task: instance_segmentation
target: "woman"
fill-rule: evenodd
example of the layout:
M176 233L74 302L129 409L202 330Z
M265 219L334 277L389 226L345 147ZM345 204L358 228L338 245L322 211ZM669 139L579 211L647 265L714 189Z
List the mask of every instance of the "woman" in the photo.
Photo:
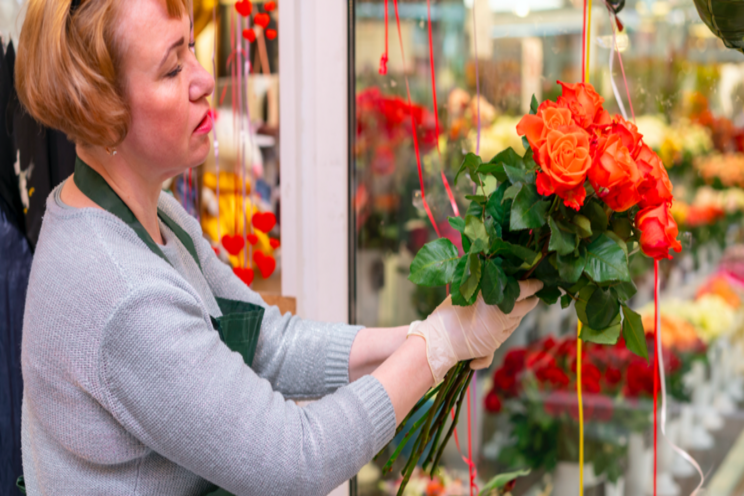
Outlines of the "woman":
M304 321L269 307L216 258L198 225L173 199L159 191L161 182L203 162L209 150L208 96L213 92L214 79L200 67L189 47L190 25L184 0L30 0L21 36L16 71L19 97L32 115L46 125L63 130L75 142L78 159L74 175L51 194L31 274L26 308L22 360L25 384L22 439L25 476L28 494L101 495L198 495L221 489L237 495L297 494L324 495L350 477L392 439L395 428L422 395L458 361L474 359L473 368L488 366L496 349L535 305L539 281L522 282L521 301L508 316L480 301L471 308L453 307L447 299L427 321L397 329L372 329ZM251 350L251 322L260 325L255 351ZM301 408L286 398L320 398ZM230 340L228 331L237 321L241 338Z

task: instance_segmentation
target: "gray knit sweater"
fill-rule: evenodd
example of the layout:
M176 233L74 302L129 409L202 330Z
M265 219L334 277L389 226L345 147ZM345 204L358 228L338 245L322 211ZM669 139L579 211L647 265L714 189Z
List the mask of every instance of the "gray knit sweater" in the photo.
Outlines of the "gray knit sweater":
M239 354L229 351L212 327L209 315L220 316L214 295L267 306L217 259L197 223L170 196L162 194L159 206L194 238L204 275L175 236L161 223L166 243L165 252L173 267L151 252L129 227L105 210L69 208L60 202L57 189L50 197L30 277L23 334L22 363L25 386L22 420L22 455L28 495L182 496L201 494L213 483L237 495L324 495L353 475L392 438L395 428L395 411L381 383L369 375L347 386L350 348L359 327L311 322L280 313L275 306L266 309L253 368L246 367ZM323 396L321 400L302 408L287 399Z

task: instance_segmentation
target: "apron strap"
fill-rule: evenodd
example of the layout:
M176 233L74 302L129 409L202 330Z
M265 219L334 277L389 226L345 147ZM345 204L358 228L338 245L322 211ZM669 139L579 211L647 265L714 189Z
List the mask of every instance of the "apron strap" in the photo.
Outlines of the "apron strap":
M80 158L76 157L75 169L73 178L76 185L81 192L95 203L105 210L121 219L126 224L134 230L137 235L153 253L172 265L162 251L126 204L116 193L100 174L83 162ZM203 271L193 240L185 230L158 208L158 216L173 232L191 255L199 268Z

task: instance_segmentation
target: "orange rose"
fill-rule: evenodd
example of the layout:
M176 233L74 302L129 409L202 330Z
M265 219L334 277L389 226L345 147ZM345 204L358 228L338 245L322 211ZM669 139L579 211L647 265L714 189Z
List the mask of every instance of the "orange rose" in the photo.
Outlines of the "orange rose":
M641 182L638 187L638 191L641 196L640 204L641 208L658 205L662 203L670 202L673 200L672 189L672 184L669 179L668 174L661 160L656 153L652 150L646 144L642 144L636 160L637 165L642 178Z
M613 134L605 138L600 139L595 156L594 163L588 174L590 182L601 199L616 212L622 212L632 207L640 201L640 195L637 190L641 177L636 164L627 148L623 144L620 136Z
M704 225L711 225L725 216L725 211L719 207L712 205L693 205L688 209L684 224L690 228L697 227Z
M671 258L668 252L670 248L678 252L682 251L680 242L676 239L678 234L678 227L670 212L670 208L668 204L662 204L654 207L648 207L640 211L636 216L635 221L637 228L641 231L640 244L643 251L646 255L654 259Z
M517 126L517 131L520 136L525 136L529 142L534 152L537 153L545 140L549 132L559 127L573 124L571 112L569 109L560 107L554 102L547 100L540 105L535 115L528 114L523 117Z
M576 125L569 125L560 127L548 133L536 157L541 169L537 176L537 188L539 193L545 196L555 193L564 200L566 206L577 210L582 206L586 195L584 184L587 172L591 165L589 134Z
M605 126L611 124L611 120L608 112L603 109L604 99L596 92L591 84L585 83L581 83L569 84L558 81L563 89L562 95L557 100L558 105L566 107L570 109L575 123L585 129L595 126Z
M626 120L621 115L615 115L612 119L612 123L609 129L609 134L617 134L621 139L623 144L629 151L633 159L637 158L643 144L642 139L643 135L640 134L636 125Z

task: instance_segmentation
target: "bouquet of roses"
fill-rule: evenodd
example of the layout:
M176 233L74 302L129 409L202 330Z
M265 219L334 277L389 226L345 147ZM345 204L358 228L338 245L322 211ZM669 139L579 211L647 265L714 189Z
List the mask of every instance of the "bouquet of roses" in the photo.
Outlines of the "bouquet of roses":
M472 305L478 297L507 313L511 311L519 294L519 279L538 278L545 284L538 295L544 302L568 307L572 301L582 326L581 340L603 344L615 344L622 333L627 349L644 358L649 357L640 316L625 304L637 292L629 274L629 257L640 249L654 259L669 257L669 248L680 251L677 226L671 215L672 186L661 160L643 141L637 127L620 116L612 116L602 107L604 101L589 83L568 84L560 82L563 94L555 101L538 102L533 98L530 114L523 117L516 128L527 150L522 157L509 147L487 162L472 152L465 157L455 179L455 183L467 172L475 186L464 218L449 218L450 225L461 233L463 253L449 240L442 238L425 245L413 259L409 280L423 286L449 286L453 305ZM413 453L403 472L412 471L430 440L434 442L424 463L425 468L433 461L431 473L452 429L442 436L448 412L461 406L470 369L462 363L450 371L442 382L425 399L437 392L435 403L403 440L403 444L420 428ZM428 404L423 399L414 411Z

